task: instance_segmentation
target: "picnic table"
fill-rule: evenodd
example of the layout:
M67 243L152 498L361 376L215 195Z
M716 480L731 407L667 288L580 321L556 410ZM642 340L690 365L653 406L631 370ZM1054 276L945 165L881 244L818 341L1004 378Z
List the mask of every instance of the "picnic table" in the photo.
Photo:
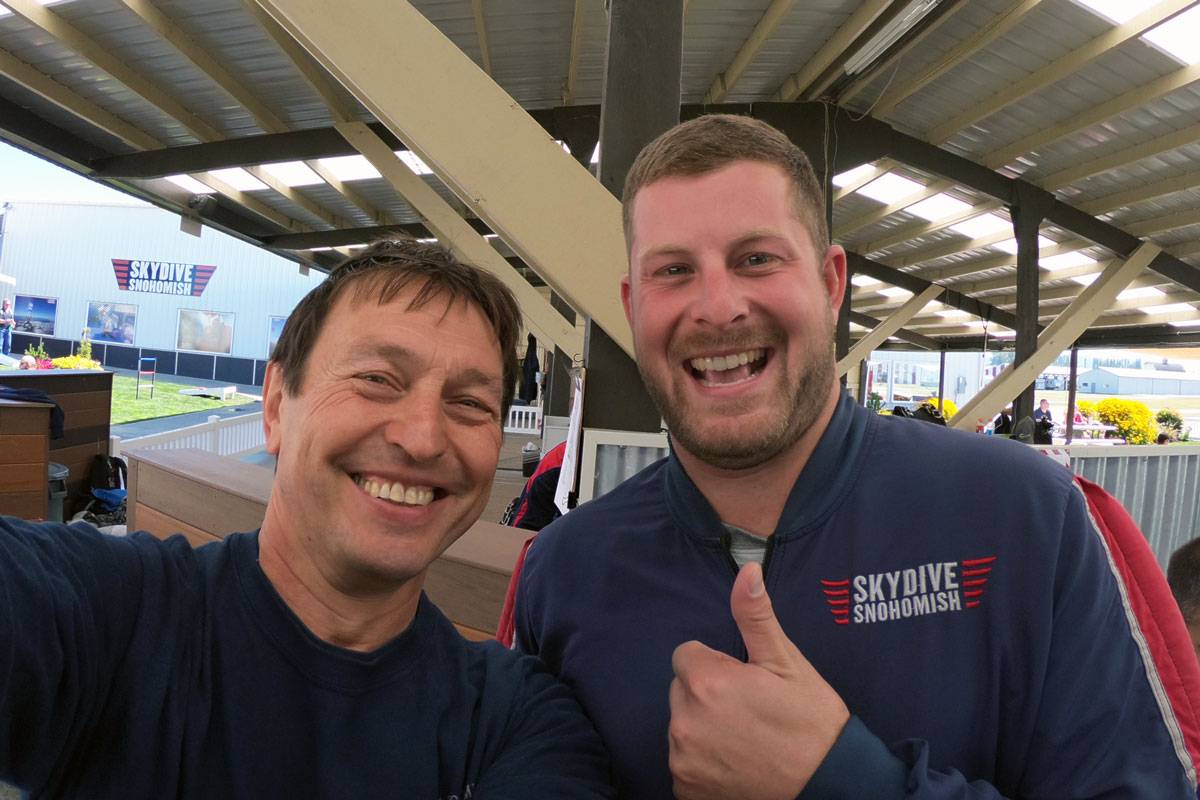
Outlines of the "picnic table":
M1082 438L1079 434L1087 434L1088 438L1107 438L1107 434L1117 430L1116 426L1102 423L1093 423L1086 422L1082 423L1075 423L1072 425L1075 438ZM1066 427L1065 423L1060 423L1056 428L1056 432L1065 436L1066 431ZM1098 437L1097 434L1103 434Z

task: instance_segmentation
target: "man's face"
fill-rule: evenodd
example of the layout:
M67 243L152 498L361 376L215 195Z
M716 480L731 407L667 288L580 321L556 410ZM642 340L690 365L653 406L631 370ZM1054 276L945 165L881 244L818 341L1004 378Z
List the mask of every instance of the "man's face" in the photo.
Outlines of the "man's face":
M791 446L808 430L837 389L834 377L834 314L845 286L845 255L839 246L818 254L804 225L796 215L792 182L782 169L761 162L743 161L697 176L664 178L640 189L633 204L630 273L622 282L622 299L634 336L639 368L648 389L666 418L676 444L704 462L726 469L743 469L762 464Z
M409 289L385 305L355 298L350 290L334 304L307 359L302 387L294 397L286 394L278 367L272 363L263 404L270 452L279 457L272 503L278 502L278 527L290 550L303 552L331 584L348 591L386 590L422 574L429 563L476 521L485 506L497 464L501 438L502 361L497 340L484 315L473 305L436 298L417 310L406 310L416 289Z

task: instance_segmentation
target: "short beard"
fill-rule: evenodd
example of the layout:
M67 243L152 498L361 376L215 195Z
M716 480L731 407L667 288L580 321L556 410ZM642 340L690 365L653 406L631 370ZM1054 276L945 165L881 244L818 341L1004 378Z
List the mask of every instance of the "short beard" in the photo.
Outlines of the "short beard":
M660 411L676 444L701 461L715 468L734 471L754 468L773 459L793 446L813 425L828 401L835 370L835 355L833 335L833 318L829 316L827 323L829 333L828 346L817 345L805 352L795 382L786 373L771 403L780 411L757 430L746 430L723 436L705 428L701 421L689 418L688 409L672 397L669 378L665 385L659 385L642 369L641 374L648 392ZM774 332L773 341L780 342L787 340L780 332ZM753 410L748 407L729 409L732 414ZM777 347L773 358L784 356ZM669 363L679 363L682 358L672 357Z

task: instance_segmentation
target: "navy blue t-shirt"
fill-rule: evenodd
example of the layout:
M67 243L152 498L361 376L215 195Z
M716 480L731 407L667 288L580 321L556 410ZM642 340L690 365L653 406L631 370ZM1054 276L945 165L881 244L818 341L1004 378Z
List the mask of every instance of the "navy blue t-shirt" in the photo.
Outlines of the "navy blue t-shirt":
M238 534L194 551L181 536L163 542L143 533L115 539L84 525L32 524L0 516L0 776L40 796L149 798L406 797L440 800L474 798L609 797L607 762L600 740L570 693L530 658L517 656L494 643L468 643L423 595L410 629L373 653L341 649L316 638L285 605L258 565L258 534Z

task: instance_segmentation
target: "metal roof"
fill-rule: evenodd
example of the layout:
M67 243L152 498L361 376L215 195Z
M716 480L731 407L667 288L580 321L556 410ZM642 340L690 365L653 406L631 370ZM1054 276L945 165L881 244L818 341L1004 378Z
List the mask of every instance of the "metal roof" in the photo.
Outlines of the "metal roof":
M964 166L980 165L1002 177L1018 178L1109 226L1085 230L1061 213L1041 227L1049 242L1042 258L1076 252L1097 262L1041 271L1041 322L1050 322L1085 286L1078 280L1125 253L1111 249L1122 234L1158 243L1174 256L1174 279L1147 270L1132 286L1158 288L1163 295L1115 302L1093 325L1092 338L1114 324L1144 343L1195 343L1200 328L1172 326L1200 317L1200 68L1186 64L1141 37L1151 27L1196 7L1197 2L1164 0L1130 21L1117 26L1073 0L942 0L852 74L847 71L870 38L916 5L909 0L686 0L681 85L683 103L740 104L818 100L931 147L929 159L962 157L950 172L884 158L876 166L972 206L1008 218L1002 202ZM384 177L337 180L320 158L355 154L331 129L340 121L374 122L369 110L290 39L252 0L67 0L43 6L34 0L0 0L15 13L0 17L0 137L93 177L272 248L302 246L306 234L347 245L396 225L425 236L420 216ZM604 0L412 0L412 5L558 138L567 139L571 114L597 128L608 26ZM997 248L1012 232L971 236L913 213L907 200L881 202L856 191L837 191L833 214L834 237L897 280L935 281L962 294L955 307L989 314L1015 308L1016 256ZM983 326L926 309L905 327L949 344L977 342ZM325 180L291 188L259 169L263 162L302 160ZM896 310L905 298L878 294L888 283L854 287L853 310L877 316ZM237 159L232 145L244 145L244 166L265 185L239 192L211 173ZM116 157L159 152L179 169L135 169ZM189 175L214 189L208 201L162 178L173 172ZM290 256L326 269L336 256L323 250L289 250ZM464 217L468 208L435 176L421 178ZM209 143L214 149L170 150ZM387 36L365 46L388 47ZM395 150L404 145L382 130Z

